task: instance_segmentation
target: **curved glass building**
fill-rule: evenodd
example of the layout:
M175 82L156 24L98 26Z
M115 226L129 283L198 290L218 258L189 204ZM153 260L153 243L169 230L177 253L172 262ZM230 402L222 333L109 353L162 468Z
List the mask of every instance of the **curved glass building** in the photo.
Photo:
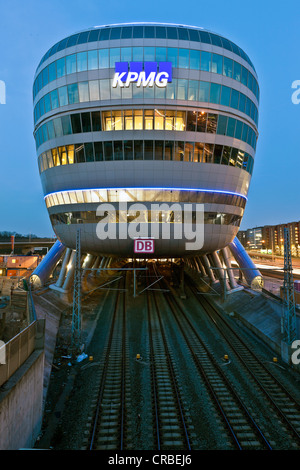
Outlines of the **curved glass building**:
M152 204L166 204L156 220L162 227L167 221L171 226L170 237L156 237L154 257L180 257L196 254L187 248L185 237L175 236L176 228L183 220L176 218L176 209L189 206L193 223L197 224L196 207L203 207L204 242L198 250L199 254L211 253L230 244L238 231L245 208L253 168L258 131L259 88L255 68L246 53L238 46L226 38L197 27L168 24L138 23L95 27L70 36L57 43L45 54L37 68L33 84L34 130L39 168L46 205L56 236L68 247L75 249L77 228L81 227L81 244L83 252L99 255L134 257L134 237L119 235L120 223L127 227L135 220L148 227L155 221L149 215ZM98 211L99 205L109 204L115 208L116 237L101 238L96 228L107 219L107 212ZM135 216L130 210L130 204L141 204Z

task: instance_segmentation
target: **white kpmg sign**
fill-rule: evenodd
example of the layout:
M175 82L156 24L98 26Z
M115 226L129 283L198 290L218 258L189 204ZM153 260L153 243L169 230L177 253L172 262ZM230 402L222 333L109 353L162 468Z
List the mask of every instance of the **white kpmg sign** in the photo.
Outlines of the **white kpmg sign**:
M115 89L118 86L122 88L125 87L129 87L131 83L136 83L137 87L145 87L149 86L153 88L154 82L157 87L166 87L168 82L172 82L172 62L130 62L130 66L128 70L128 62L115 62L115 73L112 85Z

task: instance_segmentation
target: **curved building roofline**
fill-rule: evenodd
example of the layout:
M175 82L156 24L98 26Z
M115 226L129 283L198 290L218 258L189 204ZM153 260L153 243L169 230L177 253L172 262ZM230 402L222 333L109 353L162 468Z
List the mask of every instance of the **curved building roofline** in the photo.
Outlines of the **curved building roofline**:
M67 43L69 39L81 34L99 30L111 28L110 29L134 26L154 26L172 28L181 28L189 30L199 31L213 36L214 39L219 38L222 44L218 46L229 50L246 60L256 73L254 65L247 54L236 44L232 41L217 33L202 27L182 24L158 22L131 22L129 23L119 23L95 26L78 31L62 39L53 45L46 53L41 60L36 70L39 68L44 61L53 55L59 50L67 48L77 44L77 41L73 43L69 46ZM196 39L186 38L178 38L178 40L185 40L193 42ZM213 45L218 45L211 41L209 36L209 43ZM88 38L79 44L89 42ZM197 42L202 42L207 43L207 41L202 41L201 37ZM151 37L147 37L147 39L151 39Z

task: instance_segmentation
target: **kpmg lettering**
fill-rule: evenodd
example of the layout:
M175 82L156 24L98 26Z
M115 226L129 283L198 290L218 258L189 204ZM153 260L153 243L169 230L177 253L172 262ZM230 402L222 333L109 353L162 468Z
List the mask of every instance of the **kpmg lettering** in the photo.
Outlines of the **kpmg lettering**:
M168 82L172 82L172 62L130 62L128 67L128 62L115 62L115 72L112 87L116 88L117 86L122 87L129 87L131 83L136 83L137 87L145 87L149 86L153 88L154 84L158 87L166 87Z

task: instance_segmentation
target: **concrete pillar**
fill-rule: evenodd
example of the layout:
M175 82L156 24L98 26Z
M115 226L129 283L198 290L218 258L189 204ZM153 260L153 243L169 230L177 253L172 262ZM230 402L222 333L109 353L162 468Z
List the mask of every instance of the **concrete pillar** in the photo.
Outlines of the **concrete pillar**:
M93 271L91 271L91 277L95 277L97 273L97 268L99 267L101 258L98 255L95 260L92 266Z
M238 287L238 285L233 274L233 270L231 269L231 265L228 251L227 247L226 247L221 250L220 250L227 270L230 284L232 289L234 289Z
M226 276L224 268L223 268L220 260L219 255L217 251L216 251L211 254L214 265L214 266L219 269L216 270L218 275L219 275L220 281L224 282ZM226 288L228 289L231 287L229 287L227 279L226 280Z
M66 248L64 244L63 245L58 239L47 254L35 269L30 278L34 288L39 287L45 285L54 269L57 264L64 253Z
M195 257L191 260L192 262L192 264L195 270L199 273L200 271L200 269L198 265L197 258Z
M56 285L57 287L61 287L63 283L66 273L68 263L69 263L71 253L71 249L69 248L67 248L65 253L61 269L58 280L57 279Z
M204 276L206 276L206 273L201 261L200 257L198 255L197 260L197 261L201 274Z
M72 252L70 256L69 262L67 266L67 271L64 283L63 284L62 289L67 290L69 290L70 289L74 274L75 268L75 258L76 250L72 250Z
M89 273L90 273L89 269L92 265L94 261L95 257L93 255L89 254L87 255L86 255L83 261L82 266L82 279L86 278Z
M215 274L211 268L209 259L208 259L207 255L203 255L201 258L202 261L205 268L207 274L212 282L216 282Z
M102 257L101 261L100 262L98 270L97 269L96 274L97 276L101 274L101 271L104 266L106 258L107 257Z

